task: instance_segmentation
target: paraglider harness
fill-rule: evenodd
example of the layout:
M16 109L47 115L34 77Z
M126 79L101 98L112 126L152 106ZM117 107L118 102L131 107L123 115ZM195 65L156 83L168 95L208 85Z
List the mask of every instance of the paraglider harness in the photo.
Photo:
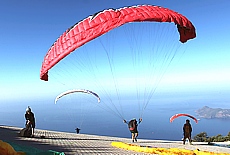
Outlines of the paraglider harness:
M135 130L136 126L135 122L136 121L132 120L128 123L129 130L131 131Z

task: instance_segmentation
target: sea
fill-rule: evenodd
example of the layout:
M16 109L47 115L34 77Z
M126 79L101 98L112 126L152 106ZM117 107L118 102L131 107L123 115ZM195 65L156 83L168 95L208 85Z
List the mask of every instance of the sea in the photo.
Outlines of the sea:
M49 100L39 99L34 100L27 102L12 102L1 104L0 113L0 125L14 126L23 128L25 125L25 121L24 117L25 111L28 105L31 106L33 112L34 112L36 120L36 128L55 131L59 131L75 133L75 128L80 128L80 134L87 134L107 136L130 138L131 135L128 129L127 124L123 123L123 119L129 120L133 118L139 119L138 110L134 108L133 101L127 101L122 108L124 118L121 118L114 114L115 108L110 111L103 108L97 104L80 103L74 103L74 105L69 105L65 104L59 105L55 104ZM200 95L202 96L191 96L175 97L170 96L166 97L158 97L157 99L150 102L145 109L142 116L143 121L138 125L139 137L143 139L168 140L181 140L183 136L182 127L186 119L190 119L193 128L192 137L202 132L206 132L209 137L219 135L226 136L230 131L230 119L207 119L199 117L196 113L196 111L204 106L208 106L212 108L222 108L229 109L228 98L227 96L209 97ZM198 123L187 117L180 117L171 122L169 120L171 116L179 113L186 113L198 118Z

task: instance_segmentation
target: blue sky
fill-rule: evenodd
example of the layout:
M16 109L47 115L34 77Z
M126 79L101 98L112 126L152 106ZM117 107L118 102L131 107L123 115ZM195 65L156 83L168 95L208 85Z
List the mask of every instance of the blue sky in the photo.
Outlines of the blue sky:
M218 93L229 91L230 81L230 71L229 73L230 61L229 46L230 38L228 32L230 25L229 10L230 4L230 0L223 0L219 1L215 0L191 1L173 0L175 1L157 0L119 0L115 1L105 0L72 0L60 1L62 0L50 1L45 0L35 1L24 0L22 1L13 0L11 1L0 1L0 50L1 54L0 61L0 70L1 74L0 81L0 89L1 93L0 98L1 104L16 100L21 102L33 99L46 98L54 101L54 88L52 84L40 80L39 76L42 62L47 51L54 42L65 30L79 21L99 11L110 8L117 8L141 4L146 4L157 5L171 9L185 15L195 25L197 33L196 39L190 41L188 49L178 63L173 66L174 67L162 80L162 88L176 88L183 91L192 89L207 90L214 90Z

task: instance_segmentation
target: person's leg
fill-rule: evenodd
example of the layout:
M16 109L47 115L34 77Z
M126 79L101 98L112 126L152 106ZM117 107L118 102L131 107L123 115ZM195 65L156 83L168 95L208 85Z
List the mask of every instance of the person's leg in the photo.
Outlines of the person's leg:
M135 140L137 143L138 132L136 132L135 135Z
M135 137L135 133L132 133L132 141L134 142Z
M185 145L186 138L184 136L183 143Z
M191 133L189 137L188 137L190 145L192 144Z
M34 128L32 128L32 138L34 135Z
M32 138L34 135L35 123L33 123L31 124L32 130Z
M186 138L187 138L186 134L184 134L183 143L185 145Z

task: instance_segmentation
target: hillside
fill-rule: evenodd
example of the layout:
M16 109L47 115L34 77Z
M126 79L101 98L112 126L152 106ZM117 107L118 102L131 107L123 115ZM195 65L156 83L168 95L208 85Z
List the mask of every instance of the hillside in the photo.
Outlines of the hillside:
M196 110L197 115L203 118L211 119L215 118L226 119L230 119L230 109L213 108L207 107L209 106L204 106L203 108Z

